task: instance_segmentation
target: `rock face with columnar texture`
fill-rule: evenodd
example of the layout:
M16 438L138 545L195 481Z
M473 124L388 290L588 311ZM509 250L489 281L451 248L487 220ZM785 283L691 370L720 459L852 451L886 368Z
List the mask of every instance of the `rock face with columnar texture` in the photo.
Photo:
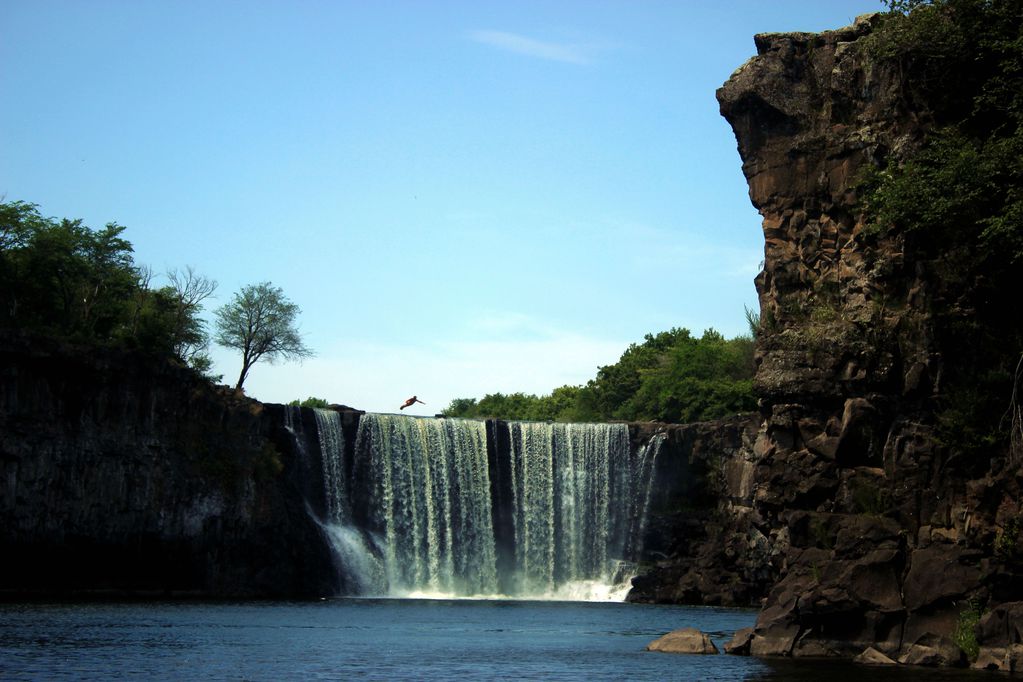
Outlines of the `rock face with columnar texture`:
M336 594L338 578L323 533L306 511L304 471L313 467L292 449L293 438L285 430L281 408L221 393L187 369L135 353L75 347L41 338L0 336L0 482L0 596L10 598L37 596L96 596L310 597Z
M650 501L641 575L635 578L627 600L634 602L742 606L758 605L778 575L767 539L755 526L753 445L760 421L759 414L745 414L731 418L687 425L633 425L631 429L635 442L648 442L656 430L666 438L655 472L656 492Z
M880 19L860 17L853 26L820 34L794 33L756 35L757 55L739 68L717 93L722 113L734 129L751 199L763 217L765 253L763 270L757 278L762 322L757 344L755 389L761 399L762 423L752 451L752 527L762 535L780 577L766 600L749 646L752 654L855 657L867 649L905 662L948 665L962 661L951 637L973 604L996 605L1023 600L1023 567L1020 562L1021 469L1007 457L973 460L944 445L936 436L936 407L942 400L944 358L932 311L948 304L934 298L940 283L912 242L899 233L876 234L868 231L855 186L863 168L896 162L919 147L927 131L941 123L943 113L910 71L873 61L863 44ZM977 633L982 649L990 639L993 656L1007 651L1019 638L998 619Z

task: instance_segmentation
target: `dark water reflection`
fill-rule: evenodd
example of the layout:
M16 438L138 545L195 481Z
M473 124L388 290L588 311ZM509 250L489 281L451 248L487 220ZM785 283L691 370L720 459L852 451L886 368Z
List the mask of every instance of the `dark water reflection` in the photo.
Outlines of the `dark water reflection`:
M978 679L965 672L867 669L847 664L774 661L728 656L677 656L643 651L649 641L677 627L692 626L708 632L720 647L736 629L752 624L755 614L746 610L612 604L494 601L340 600L312 603L169 603L0 605L0 679L280 680L285 679L435 680L462 679L531 680L861 680Z

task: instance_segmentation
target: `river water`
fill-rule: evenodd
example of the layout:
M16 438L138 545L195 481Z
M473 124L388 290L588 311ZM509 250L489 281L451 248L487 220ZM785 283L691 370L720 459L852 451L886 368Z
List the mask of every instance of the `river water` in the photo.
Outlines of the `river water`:
M935 679L935 671L873 670L847 664L773 661L731 656L685 656L645 652L646 643L673 629L690 625L709 633L720 648L736 629L752 624L756 613L749 610L601 603L480 600L337 599L310 603L117 603L0 605L0 680L351 680L820 680L899 679Z

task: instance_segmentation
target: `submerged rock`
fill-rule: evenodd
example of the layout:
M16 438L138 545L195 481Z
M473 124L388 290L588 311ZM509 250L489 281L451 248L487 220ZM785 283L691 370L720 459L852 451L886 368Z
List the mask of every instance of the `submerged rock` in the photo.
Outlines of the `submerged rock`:
M718 650L708 635L695 628L687 627L666 634L650 643L646 648L649 651L656 651L668 653L691 654L705 655L710 654L719 654Z

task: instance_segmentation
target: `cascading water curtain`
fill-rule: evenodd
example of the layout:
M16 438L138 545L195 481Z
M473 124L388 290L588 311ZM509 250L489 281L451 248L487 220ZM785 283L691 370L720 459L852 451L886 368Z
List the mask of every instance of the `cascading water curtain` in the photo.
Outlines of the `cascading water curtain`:
M370 531L380 536L379 546L391 594L426 593L472 595L496 594L498 589L485 423L471 420L418 418L395 415L367 414L361 418L356 445L356 478L367 481L367 521Z
M635 478L630 462L628 428L622 424L564 424L511 422L507 424L511 441L514 539L518 592L527 595L553 594L561 585L582 581L607 581L614 569L611 558L622 558L632 522Z
M326 507L326 518L323 526L331 543L346 591L355 594L384 594L387 589L384 568L370 537L353 524L349 491L350 482L346 480L345 451L345 442L340 415L335 411L316 408L314 412L322 458L322 466Z
M345 444L340 415L335 411L316 408L314 411L322 457L324 485L328 523L345 524L350 522L350 505L347 494L347 483L345 479Z
M632 467L633 479L632 518L625 548L625 555L639 561L643 550L652 495L655 485L657 458L667 437L663 432L654 435L637 450Z
M665 437L659 434L631 455L628 427L623 424L573 424L494 422L494 452L488 454L487 424L483 421L368 414L361 416L352 462L346 463L340 416L331 410L315 411L323 465L327 515L325 526L332 540L347 591L356 594L475 596L505 594L528 598L623 599L643 545L657 456ZM491 480L491 465L505 472Z

